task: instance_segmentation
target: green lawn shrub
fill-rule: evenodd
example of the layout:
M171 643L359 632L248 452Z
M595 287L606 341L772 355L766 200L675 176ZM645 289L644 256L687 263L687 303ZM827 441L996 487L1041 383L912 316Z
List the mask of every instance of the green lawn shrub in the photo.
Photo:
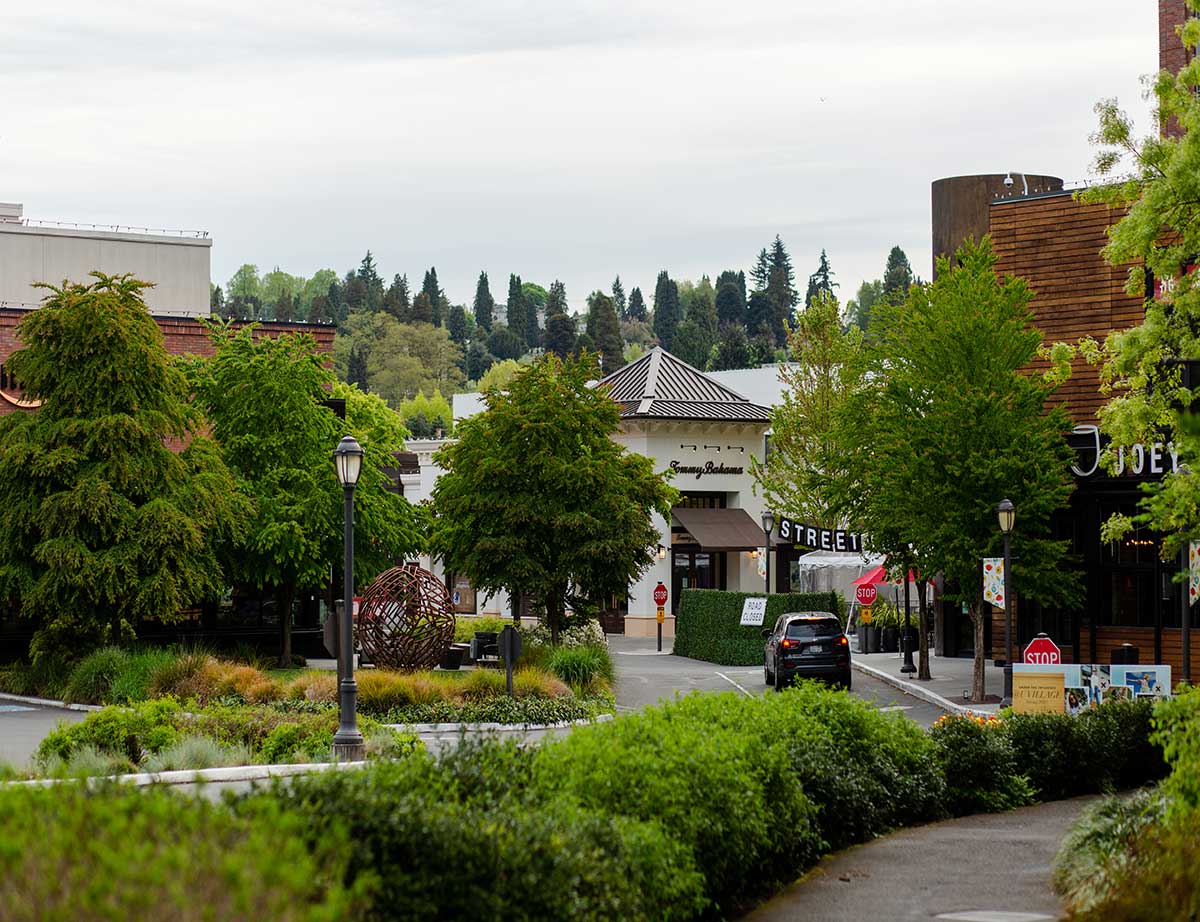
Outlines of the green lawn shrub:
M98 703L106 700L113 683L121 672L127 668L130 657L129 652L117 646L108 646L96 650L86 656L72 669L65 689L64 700L70 703Z
M492 773L506 764L502 758L482 763L482 770L457 776L426 757L418 756L403 762L385 763L361 772L330 772L277 786L271 795L300 817L307 842L320 843L326 835L346 836L354 843L355 860L349 871L352 881L372 886L373 901L364 918L371 920L511 919L532 920L693 919L700 905L700 879L684 848L664 825L588 809L561 799L543 803L491 799L490 790L462 782L486 773L494 784L502 780Z
M53 757L69 762L75 750L90 745L103 752L124 757L135 765L140 763L144 755L157 752L175 743L180 737L179 724L181 717L180 704L173 699L157 699L127 707L109 707L90 714L83 721L73 724L61 724L42 740L36 754L37 761L44 764Z
M341 882L349 849L332 831L327 842L305 842L299 819L270 801L259 804L255 815L235 815L228 807L161 789L131 789L115 784L92 789L70 782L49 788L14 786L0 788L0 915L10 922L50 922L54 920L93 920L97 922L150 922L167 919L183 922L218 919L228 922L260 922L265 919L304 922L345 919L355 907Z
M946 781L946 807L952 814L958 816L981 812L998 812L1033 803L1036 799L1036 791L1026 775L1022 773L1012 742L1001 719L947 715L937 721L930 731Z
M454 642L461 643L469 643L473 638L476 632L490 632L499 633L504 627L513 625L512 619L508 618L483 616L485 617L460 617L456 619L454 637Z
M563 681L574 687L579 688L592 687L598 678L610 683L614 680L614 664L606 647L592 646L576 646L555 648L549 656L548 668Z
M61 700L65 694L72 667L64 659L51 655L44 655L35 663L13 662L0 667L0 692L26 696L38 696Z
M688 589L681 593L673 652L679 655L724 665L739 666L761 666L764 662L764 643L761 632L764 627L772 627L779 616L787 612L826 611L836 614L844 620L843 603L837 592L774 594L767 596L766 613L762 627L744 626L739 624L745 598L762 597L764 593L749 593Z
M395 708L380 717L381 722L391 724L458 723L543 724L593 719L603 713L610 713L616 708L612 696L581 698L570 697L556 698L527 697L512 698L502 695L462 703L441 701L420 705L411 705Z

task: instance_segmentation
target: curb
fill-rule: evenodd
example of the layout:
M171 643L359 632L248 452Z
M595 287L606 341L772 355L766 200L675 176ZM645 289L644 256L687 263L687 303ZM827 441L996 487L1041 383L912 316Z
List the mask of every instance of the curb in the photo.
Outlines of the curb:
M93 712L102 710L105 706L97 705L70 703L53 699L48 699L18 695L0 692L0 700L5 700L45 707L84 712Z
M852 656L851 663L853 668L871 677L884 682L911 696L922 700L952 713L969 716L995 717L997 712L964 706L933 692L919 684L901 679L891 673L857 662Z
M84 779L56 778L9 782L13 785L45 787L82 780L93 786L99 783L111 781L141 787L155 784L178 785L204 783L225 783L264 780L275 777L283 777L334 770L364 768L368 763L364 761L341 763L309 763L238 766L196 770L185 770L92 777Z
M420 734L503 732L520 731L524 732L563 729L611 721L615 715L605 713L593 718L585 718L577 720L545 724L509 724L492 722L482 723L435 723L413 724L384 724L384 728Z

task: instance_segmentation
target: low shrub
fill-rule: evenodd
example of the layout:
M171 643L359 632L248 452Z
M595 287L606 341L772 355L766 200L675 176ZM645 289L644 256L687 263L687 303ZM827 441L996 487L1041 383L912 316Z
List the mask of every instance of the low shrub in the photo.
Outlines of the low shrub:
M536 697L545 698L570 698L573 694L572 689L563 681L552 673L529 667L525 667L515 670L513 678L513 694L518 698Z
M147 772L158 772L182 770L200 770L219 767L251 764L254 760L254 754L250 747L244 744L223 745L210 738L196 735L189 735L181 738L171 745L149 756L142 762L141 769Z
M607 639L603 629L598 620L591 619L571 624L560 631L558 648L593 647L607 648ZM527 644L533 644L548 648L552 647L550 629L545 623L540 622L534 626L522 629L523 640Z
M456 697L466 702L477 702L506 695L506 686L505 674L499 670L487 669L476 669L467 673L455 689Z
M454 641L460 643L469 643L474 636L476 632L492 632L499 633L504 627L512 625L512 620L508 618L483 616L485 617L460 617L456 619L454 637Z
M56 656L44 655L31 664L21 663L12 663L0 668L0 691L12 694L28 696L37 696L55 699L62 699L66 693L66 688L72 668L66 661Z
M328 830L328 842L305 842L300 820L269 801L258 802L254 815L235 815L227 806L157 788L131 789L114 784L94 789L67 783L49 789L14 785L0 790L0 904L4 919L16 922L55 919L117 920L132 922L215 919L255 922L265 919L305 922L343 919L355 909L351 896L341 883L349 852L337 829Z
M312 670L302 673L289 683L286 690L287 698L291 700L303 700L331 704L338 703L338 686L336 673L326 671ZM365 670L357 675L356 682L369 672Z
M761 666L764 662L764 644L760 627L743 626L739 623L745 598L762 597L763 593L750 593L689 589L683 591L680 597L673 653L722 665ZM825 611L835 613L844 621L843 603L839 594L835 592L768 594L764 626L773 626L778 616L788 612Z
M998 812L1034 803L1037 795L1027 776L1020 772L1017 757L1003 721L992 718L946 715L938 720L930 731L946 781L946 807L952 814L958 816L981 812Z
M153 696L152 686L156 675L162 670L171 666L179 659L179 655L164 649L147 649L130 653L124 667L113 680L108 693L101 701L116 704L126 704L146 700Z
M180 705L173 699L156 699L127 707L109 707L90 714L81 723L61 724L42 740L35 757L39 765L45 765L54 757L68 763L74 752L86 746L91 746L103 753L124 757L135 765L141 762L145 754L158 752L179 740L178 722L181 716Z
M599 677L611 684L614 677L614 665L607 648L595 646L577 646L573 647L563 647L553 650L548 661L548 668L563 681L573 687L588 687Z
M394 709L381 716L382 722L390 724L458 723L547 724L593 719L601 714L610 713L616 708L611 697L578 698L568 697L551 699L538 697L510 698L506 695L501 696L462 702L442 701L419 705L411 705Z
M64 691L64 700L70 703L100 703L106 701L110 690L117 677L128 667L130 655L126 650L113 646L98 649L87 655L72 669Z

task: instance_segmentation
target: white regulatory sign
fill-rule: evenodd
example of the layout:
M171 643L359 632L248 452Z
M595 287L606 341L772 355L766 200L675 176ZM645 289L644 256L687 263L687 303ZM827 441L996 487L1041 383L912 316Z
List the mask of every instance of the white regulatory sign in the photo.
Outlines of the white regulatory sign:
M767 600L764 596L760 598L747 598L744 602L743 610L741 616L740 625L745 626L761 626L764 620Z

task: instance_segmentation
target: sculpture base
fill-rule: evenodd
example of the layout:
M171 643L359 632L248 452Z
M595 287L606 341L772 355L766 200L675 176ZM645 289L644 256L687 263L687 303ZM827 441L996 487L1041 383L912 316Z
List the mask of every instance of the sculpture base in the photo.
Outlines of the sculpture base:
M357 762L366 760L365 742L360 735L357 741L339 741L335 738L332 748L332 757L334 762Z

